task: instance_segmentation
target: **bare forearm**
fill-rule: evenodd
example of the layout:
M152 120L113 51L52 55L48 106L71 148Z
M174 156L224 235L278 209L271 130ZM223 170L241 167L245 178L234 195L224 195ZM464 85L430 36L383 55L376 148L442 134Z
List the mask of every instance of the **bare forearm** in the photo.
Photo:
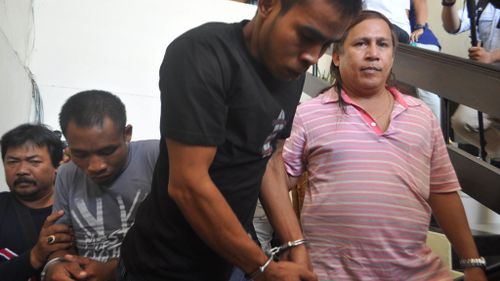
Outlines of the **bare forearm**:
M473 240L462 203L459 195L456 191L451 193L433 193L430 195L429 202L432 208L434 214L440 226L449 240L457 254L461 258L472 258L479 257L474 240Z
M282 143L280 143L277 150L273 155L269 162L262 181L261 193L260 197L262 204L271 223L279 238L283 242L285 242L302 238L302 232L290 200L288 187L289 183L284 167L284 164L281 156L282 150Z
M459 19L454 7L456 6L446 7L445 5L442 9L442 13L441 15L443 24L443 28L449 33L455 33L459 30L460 24L460 19Z
M246 272L251 272L264 263L268 259L264 253L255 242L250 239L224 198L209 178L201 181L206 182L205 187L197 189L195 192L186 192L181 195L173 197L179 207L187 220L196 232L214 251ZM178 190L189 190L191 189L179 186Z
M414 8L415 8L416 24L422 24L422 25L426 23L428 19L428 11L427 0L413 0Z

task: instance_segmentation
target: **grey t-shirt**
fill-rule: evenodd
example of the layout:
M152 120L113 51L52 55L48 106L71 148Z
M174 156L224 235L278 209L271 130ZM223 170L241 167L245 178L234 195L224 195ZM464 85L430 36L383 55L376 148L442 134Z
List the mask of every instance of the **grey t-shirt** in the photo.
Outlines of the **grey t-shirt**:
M105 261L119 256L121 243L126 233L133 223L138 206L150 191L154 168L159 152L159 144L158 140L130 142L128 157L124 170L110 186L99 186L91 180L72 162L62 165L58 170L56 182L56 193L53 211L64 210L65 214L58 222L73 226L74 230L77 254L100 261Z

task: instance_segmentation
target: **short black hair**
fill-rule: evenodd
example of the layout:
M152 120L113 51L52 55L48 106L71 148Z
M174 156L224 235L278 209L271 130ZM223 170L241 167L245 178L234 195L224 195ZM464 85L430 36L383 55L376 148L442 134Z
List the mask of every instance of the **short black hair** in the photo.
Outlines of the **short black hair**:
M64 145L60 138L60 134L51 130L45 124L37 124L25 123L14 128L3 135L0 142L2 158L2 160L5 160L5 156L9 148L14 148L19 147L25 144L30 144L30 143L39 147L47 147L51 159L52 167L57 168L63 157L63 151Z
M337 9L340 15L347 18L354 17L361 11L362 7L362 0L324 0ZM306 4L312 0L281 0L281 7L280 14L284 14L290 10L293 6L297 4L301 5Z
M102 127L105 117L109 117L116 126L119 131L123 133L126 125L126 112L125 107L121 100L115 95L109 92L100 90L90 90L80 92L70 97L64 104L59 115L59 122L62 133L66 136L66 130L69 122L73 121L78 127L87 128L98 126Z

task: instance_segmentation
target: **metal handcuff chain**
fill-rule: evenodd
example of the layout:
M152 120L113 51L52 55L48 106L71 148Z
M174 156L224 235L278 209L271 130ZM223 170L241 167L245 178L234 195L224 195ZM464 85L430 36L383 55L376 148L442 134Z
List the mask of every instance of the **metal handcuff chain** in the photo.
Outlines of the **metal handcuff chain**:
M304 239L298 239L300 240L290 241L288 242L279 246L271 248L267 253L268 257L272 257L275 260L279 260L279 256L284 252L290 249L306 243L306 240Z
M306 239L298 239L300 240L290 241L280 246L271 248L270 250L266 252L268 259L266 262L255 271L249 274L246 274L246 278L249 280L253 280L256 277L263 273L265 270L273 260L278 262L280 254L292 248L306 243Z

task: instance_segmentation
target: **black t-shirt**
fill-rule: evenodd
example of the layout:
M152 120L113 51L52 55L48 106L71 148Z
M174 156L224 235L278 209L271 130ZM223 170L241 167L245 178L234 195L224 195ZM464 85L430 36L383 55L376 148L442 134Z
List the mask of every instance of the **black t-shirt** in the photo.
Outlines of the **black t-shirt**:
M36 277L30 280L38 280L41 269L36 270L31 266L30 259L30 252L36 241L26 242L23 228L16 213L14 204L18 204L10 192L2 192L0 195L0 280L25 281L32 277ZM27 208L22 205L28 211L32 218L32 222L26 222L27 224L32 223L36 232L33 236L37 237L46 218L52 212L52 207L36 209Z
M267 162L275 147L276 139L283 139L289 136L293 118L302 90L304 78L294 81L278 81L261 65L252 58L245 44L242 28L246 22L232 24L209 23L193 29L182 35L169 45L160 71L161 109L161 130L160 155L156 166L151 193L142 204L138 211L135 224L128 233L122 248L122 256L128 271L139 275L148 280L226 280L233 267L216 254L197 236L183 216L175 203L167 194L168 172L168 156L165 144L165 137L187 144L218 147L209 171L211 178L225 198L244 227L250 229L262 178Z

